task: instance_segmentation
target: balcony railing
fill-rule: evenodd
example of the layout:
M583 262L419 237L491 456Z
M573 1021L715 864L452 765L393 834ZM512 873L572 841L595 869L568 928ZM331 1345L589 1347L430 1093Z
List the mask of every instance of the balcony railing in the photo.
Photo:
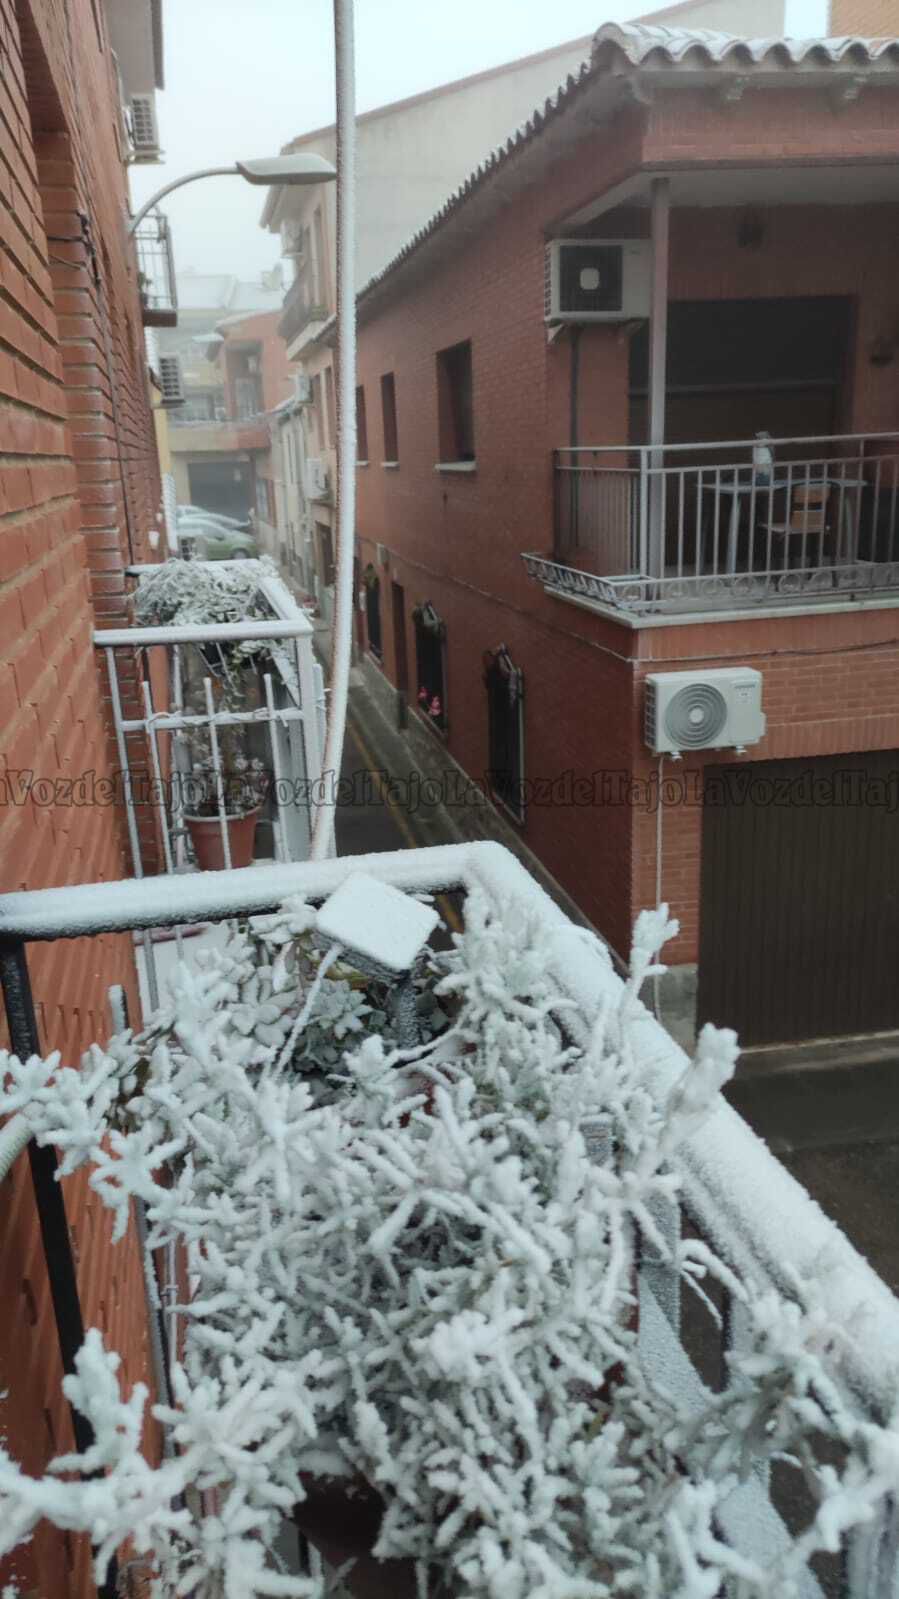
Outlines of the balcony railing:
M249 753L264 766L268 781L264 805L270 825L274 860L285 862L307 858L311 833L311 802L321 775L323 681L312 651L313 627L288 590L257 561L213 562L208 569L219 579L232 570L244 581L255 567L259 574L259 592L271 619L247 618L244 622L146 627L96 631L93 640L105 657L132 865L136 878L145 877L145 843L149 829L159 838L166 873L177 874L195 870L187 818L197 784L192 775L191 740L199 740L211 760L203 797L216 807L202 811L217 825L224 865L232 865L228 819L235 807L223 744L239 728ZM257 705L231 706L215 693L215 683L234 671L222 649L236 644L266 644ZM144 939L148 990L154 997L158 987L152 941ZM139 651L145 664L139 673L135 665ZM152 568L131 568L135 575Z
M899 588L899 433L636 447L598 447L556 451L554 461L555 517L553 557L528 553L524 558L530 574L555 591L635 615L735 610L869 598Z
M330 314L326 306L315 300L307 301L307 282L305 277L295 279L285 299L282 315L278 328L279 335L288 343L294 341L306 328L315 322L324 322Z
M174 259L168 218L158 210L150 213L137 230L136 238L140 292L144 327L174 327L177 323L178 302Z
M14 1047L23 1059L40 1052L26 958L27 943L254 915L274 910L290 895L321 902L351 873L362 871L414 894L480 889L490 901L520 911L522 921L544 926L552 943L551 976L573 1003L565 1021L576 1041L585 1042L599 1012L617 1003L622 984L600 952L590 947L511 855L495 844L481 843L204 874L194 879L153 879L9 894L0 899L0 973ZM772 1288L793 1302L811 1282L829 1326L821 1345L829 1378L857 1415L884 1424L895 1408L894 1352L899 1348L899 1303L863 1258L725 1101L678 1150L681 1191L653 1220L670 1249L682 1237L706 1239L759 1296ZM681 1304L679 1272L647 1237L638 1253L639 1335L643 1368L683 1408L697 1414L731 1383L728 1355L744 1349L749 1331L742 1305L726 1293L722 1304L706 1297ZM895 1599L899 1526L894 1501L887 1497L882 1514L870 1517L831 1556L812 1558L794 1590L804 1598ZM796 1497L781 1473L769 1472L751 1436L747 1436L747 1470L720 1512L720 1533L740 1555L765 1565L797 1537ZM634 1046L643 1084L653 1104L663 1106L685 1067L684 1055L647 1011L635 1023ZM64 1218L53 1264L60 1287L55 1295L64 1363L70 1370L82 1323ZM38 1202L59 1211L63 1189L54 1181L55 1153L48 1149L34 1152L42 1164ZM0 1153L9 1163L25 1145L25 1129L14 1120L0 1132ZM798 1461L792 1474L802 1488Z

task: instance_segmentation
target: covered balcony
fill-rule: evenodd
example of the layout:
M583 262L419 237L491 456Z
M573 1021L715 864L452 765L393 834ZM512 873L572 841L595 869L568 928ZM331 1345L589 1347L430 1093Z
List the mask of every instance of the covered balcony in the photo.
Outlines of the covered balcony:
M526 554L526 568L547 590L627 617L719 612L755 614L759 609L864 602L899 591L899 433L788 438L757 437L716 443L621 447L581 447L554 452L554 525L552 558Z
M567 252L567 301L547 302L549 387L564 398L552 422L553 522L542 548L524 554L527 570L550 592L635 624L675 616L735 615L880 602L899 591L899 436L895 404L899 335L892 299L890 254L899 212L896 166L872 158L850 176L842 166L771 163L758 130L759 156L726 172L707 163L638 172L554 225L546 254ZM603 253L620 252L618 304L608 313L602 299Z

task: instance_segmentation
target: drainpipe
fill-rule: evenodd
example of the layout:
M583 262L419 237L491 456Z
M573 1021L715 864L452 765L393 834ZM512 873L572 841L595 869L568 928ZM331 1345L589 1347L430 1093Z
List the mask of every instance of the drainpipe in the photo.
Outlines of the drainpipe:
M569 445L572 450L577 448L579 441L579 382L581 337L582 329L579 324L572 324L570 332L569 405ZM571 470L561 478L564 482L566 477L569 486L567 498L568 524L566 530L568 547L579 545L579 478L577 458L573 455L570 459ZM555 551L556 559L561 559L565 551ZM562 501L562 494L558 492L557 506ZM557 515L556 537L558 542L559 527Z
M650 322L649 405L649 463L651 471L648 496L649 530L648 571L651 576L664 576L664 481L661 469L663 465L666 418L666 387L669 245L670 179L656 177L651 185L652 272ZM641 455L641 462L646 460L645 450Z

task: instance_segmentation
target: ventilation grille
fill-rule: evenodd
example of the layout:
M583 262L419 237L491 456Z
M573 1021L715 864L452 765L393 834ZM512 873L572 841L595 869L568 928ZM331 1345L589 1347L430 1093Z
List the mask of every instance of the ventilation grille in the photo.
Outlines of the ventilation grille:
M697 683L680 689L667 704L664 720L664 730L667 737L677 748L683 749L707 747L714 744L727 722L728 708L724 695L710 683Z
M162 394L162 406L167 407L173 407L183 404L185 399L182 378L181 366L179 357L174 355L160 356L159 363L159 377Z
M154 96L147 94L138 94L131 97L130 106L130 127L132 144L137 157L159 156L159 141Z

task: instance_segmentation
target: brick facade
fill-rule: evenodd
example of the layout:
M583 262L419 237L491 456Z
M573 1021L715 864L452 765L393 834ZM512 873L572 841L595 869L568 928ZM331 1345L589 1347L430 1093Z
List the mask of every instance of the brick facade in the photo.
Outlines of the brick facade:
M127 873L122 818L117 808L67 802L53 783L112 772L112 753L92 635L94 623L125 621L125 564L152 558L146 536L156 518L160 497L135 264L125 233L126 183L117 137L118 95L101 9L86 0L0 0L0 40L5 64L0 89L0 452L0 702L4 732L0 770L0 854L3 890L117 878ZM40 1471L51 1454L72 1445L27 1160L23 1156L4 1185L0 1256L0 1287L6 1308L0 1340L0 1432L29 1471ZM108 1033L107 988L123 982L134 1016L138 1006L131 939L106 937L33 948L29 961L43 1042L74 1062L85 1044ZM65 1193L86 1323L102 1327L123 1356L123 1381L148 1380L147 1334L141 1261L132 1238L112 1250L101 1204L80 1180L66 1182ZM90 1549L85 1540L41 1529L31 1545L0 1564L0 1587L15 1572L22 1592L91 1594ZM23 795L21 772L47 781Z
M655 900L655 818L627 800L626 780L654 770L642 737L642 680L648 670L746 662L763 668L769 733L752 757L899 747L899 695L893 610L634 630L543 593L525 574L520 552L549 550L552 540L552 449L569 443L572 347L566 333L548 343L543 318L543 260L546 231L642 166L661 163L775 165L895 158L899 150L895 92L867 88L856 102L836 110L829 95L785 90L746 94L733 105L686 90L620 112L613 125L589 132L511 198L498 178L494 193L445 226L442 247L425 248L360 307L359 380L365 387L370 466L358 469L359 560L380 574L384 674L398 681L391 584L403 587L410 705L416 696L412 608L428 599L446 623L448 752L473 776L482 777L489 757L482 655L503 642L525 676L525 773L534 795L522 828L522 838L620 953L626 951L635 912ZM855 309L851 370L844 385L842 430L886 431L899 425L899 366L871 364L870 347L894 317L892 245L899 216L897 206L763 205L764 241L761 250L740 250L733 208L673 210L669 294L671 301L815 295L851 296ZM615 325L581 330L578 443L615 444L629 439L628 331ZM465 339L472 343L476 471L438 471L436 352ZM673 960L692 962L697 955L700 808L687 805L667 816L663 891L683 923ZM395 373L400 466L383 471L380 378ZM387 567L378 564L377 545L387 549ZM604 788L592 774L610 774Z
M899 5L896 0L831 0L829 30L832 36L890 37L899 35Z

